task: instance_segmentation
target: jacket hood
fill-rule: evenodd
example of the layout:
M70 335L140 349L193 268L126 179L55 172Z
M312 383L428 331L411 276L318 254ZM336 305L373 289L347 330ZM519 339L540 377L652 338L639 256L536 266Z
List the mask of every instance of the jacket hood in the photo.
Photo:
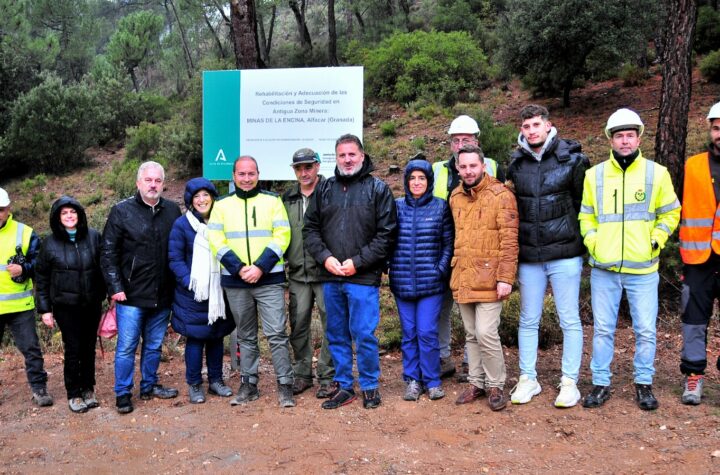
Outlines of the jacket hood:
M64 195L57 199L53 204L50 211L50 226L54 236L58 239L63 240L69 240L68 234L65 228L60 221L60 210L64 207L69 206L75 209L78 215L78 219L76 239L81 241L88 233L88 229L86 213L82 205L75 199L69 196Z
M553 144L557 135L557 129L553 126L549 132L547 137L540 151L537 153L534 152L528 143L522 132L519 133L517 142L520 148L529 154L537 160L540 161L543 155Z
M335 177L340 181L349 182L357 180L366 176L376 169L369 154L365 153L365 157L362 165L359 171L353 175L349 176L341 175L336 165L335 170Z
M425 160L411 160L405 168L404 177L404 182L403 180L406 201L411 204L416 202L421 205L428 201L427 196L433 197L434 177L431 164ZM423 195L419 199L415 199L410 192L408 183L411 173L418 170L423 172L427 179L427 189Z

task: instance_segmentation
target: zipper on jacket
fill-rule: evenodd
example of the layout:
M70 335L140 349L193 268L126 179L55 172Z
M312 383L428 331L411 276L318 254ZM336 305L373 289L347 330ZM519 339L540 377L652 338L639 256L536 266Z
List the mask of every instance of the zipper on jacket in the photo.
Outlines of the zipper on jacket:
M134 256L132 261L131 266L130 272L128 278L128 283L130 283L134 272L136 257Z
M413 294L417 296L417 274L415 265L416 261L415 254L416 246L411 244L411 265L412 269L411 273L412 277L412 284ZM413 206L412 227L412 236L417 238L417 231L416 224L417 216L416 212L417 210L417 206ZM417 202L414 204L417 205Z
M301 247L302 253L302 262L303 278L304 284L308 285L308 277L307 268L305 264L306 262L306 253L304 244L304 240ZM298 191L300 192L300 200L296 203L298 203L300 220L301 223L304 223L304 198L298 187Z
M245 217L246 237L246 241L247 255L248 261L247 266L251 265L251 255L250 250L249 239L248 214L248 204L247 199L244 199L245 205L245 211L244 215Z
M253 223L254 227L257 227L256 216L256 209L254 205L253 207L252 215Z
M620 269L621 273L624 261L624 237L625 239L624 230L625 225L624 206L624 194L625 180L626 170L622 170L622 204L621 202L622 207L622 214L621 237L621 254ZM616 209L617 207L617 198L616 200ZM617 188L615 191L617 195Z

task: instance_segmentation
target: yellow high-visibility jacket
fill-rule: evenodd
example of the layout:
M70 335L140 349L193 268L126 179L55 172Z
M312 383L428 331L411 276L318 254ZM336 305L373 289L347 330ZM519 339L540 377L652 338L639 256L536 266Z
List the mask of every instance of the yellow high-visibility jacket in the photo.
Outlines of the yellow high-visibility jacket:
M291 230L285 208L278 194L256 188L246 193L239 189L234 193L221 198L214 204L208 224L209 240L212 252L216 255L222 266L222 285L226 287L251 287L284 282L285 278L283 255L290 242ZM246 283L237 275L243 266L254 264L263 271L263 275L257 283L252 285Z
M610 159L589 169L585 176L582 203L579 215L580 230L590 255L589 264L594 267L611 271L633 274L648 274L657 271L660 251L679 223L680 207L669 173L665 167L644 158L641 153L624 172L611 153Z
M25 256L29 258L28 254L33 231L31 227L17 222L11 214L6 223L0 230L0 315L21 312L34 309L33 288L33 280L29 278L22 283L13 282L7 268L7 261L16 254L16 247L20 246Z

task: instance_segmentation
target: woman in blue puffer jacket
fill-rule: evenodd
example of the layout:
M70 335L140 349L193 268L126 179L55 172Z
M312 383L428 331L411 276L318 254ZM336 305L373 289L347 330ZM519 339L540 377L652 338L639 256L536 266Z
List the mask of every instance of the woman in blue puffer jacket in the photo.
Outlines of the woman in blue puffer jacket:
M433 172L430 164L424 160L411 160L406 167L404 177L405 197L396 200L398 220L398 232L396 244L390 263L390 286L396 300L402 331L403 377L407 383L404 400L417 401L426 388L431 401L445 396L441 386L438 335L438 320L444 293L447 288L453 251L454 229L451 213L446 201L433 197Z
M220 283L220 271L219 264L210 250L207 238L207 223L214 201L218 195L216 188L209 180L201 177L191 179L186 186L184 197L187 212L175 221L169 237L169 265L176 278L172 325L173 329L186 337L185 357L186 367L186 380L189 387L190 403L201 403L205 401L201 375L203 350L205 349L210 393L225 397L233 396L232 390L225 385L222 377L223 337L231 333L235 327L234 320L231 315L226 315L226 307Z

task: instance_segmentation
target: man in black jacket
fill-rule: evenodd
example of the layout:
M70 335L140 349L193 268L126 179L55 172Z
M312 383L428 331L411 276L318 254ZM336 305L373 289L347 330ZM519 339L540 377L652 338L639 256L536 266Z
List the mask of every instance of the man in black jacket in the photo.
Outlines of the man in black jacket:
M360 388L363 394L364 408L376 408L381 402L378 386L380 373L378 343L374 333L379 321L379 288L381 275L385 267L392 243L397 221L395 204L392 193L384 182L370 174L374 168L369 156L365 155L361 142L358 137L348 134L340 137L336 142L336 164L335 175L317 186L306 214L303 235L306 249L322 267L320 272L327 313L327 337L330 351L335 367L336 389L321 406L326 409L334 409L352 402L355 398L353 371L353 341L356 349Z
M511 393L511 402L515 404L527 403L542 390L537 380L536 368L539 327L548 279L550 281L564 339L560 391L555 402L555 407L572 407L581 399L576 385L581 361L583 339L578 300L582 266L582 256L585 250L579 230L578 215L582 198L584 174L590 164L579 143L559 138L550 121L547 108L530 104L520 111L522 123L518 140L519 148L512 156L506 175L516 194L520 219L519 242L520 246L518 278L520 290L521 309L519 325L519 354L520 380Z
M131 397L136 349L142 335L140 398L147 400L155 397L164 399L176 397L178 393L177 389L164 387L158 383L157 372L160 360L162 342L168 325L174 287L174 280L168 265L168 239L173 223L181 214L179 207L174 203L161 197L164 180L164 169L158 162L147 161L139 167L136 181L137 193L113 206L103 232L101 251L101 266L111 300L116 303L118 335L115 357L115 387L117 412L122 413L133 412Z

